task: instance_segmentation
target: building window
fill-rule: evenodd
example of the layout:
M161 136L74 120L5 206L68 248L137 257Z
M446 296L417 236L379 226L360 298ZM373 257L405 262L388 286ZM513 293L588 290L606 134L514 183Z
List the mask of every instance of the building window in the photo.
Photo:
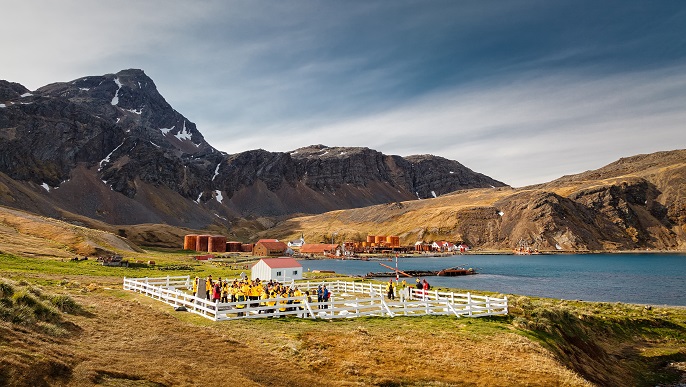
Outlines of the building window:
M293 272L293 275L297 275L298 273L297 269L296 271L295 269Z
M281 271L277 271L276 274L277 277L279 277L283 274L282 273Z

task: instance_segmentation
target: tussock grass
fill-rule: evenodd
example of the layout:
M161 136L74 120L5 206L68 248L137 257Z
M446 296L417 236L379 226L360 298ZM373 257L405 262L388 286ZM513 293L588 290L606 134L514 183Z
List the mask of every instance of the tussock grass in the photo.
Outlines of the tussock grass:
M63 321L61 313L79 314L84 311L69 295L59 295L47 294L40 289L25 282L13 283L6 279L0 279L0 320L30 328L39 328L43 331L64 333L64 329L59 327Z
M526 335L551 350L562 363L596 384L609 386L666 384L678 382L684 373L665 365L686 361L686 309L651 307L618 303L591 303L572 301L560 301L513 296L510 300L510 312L513 317L512 325Z

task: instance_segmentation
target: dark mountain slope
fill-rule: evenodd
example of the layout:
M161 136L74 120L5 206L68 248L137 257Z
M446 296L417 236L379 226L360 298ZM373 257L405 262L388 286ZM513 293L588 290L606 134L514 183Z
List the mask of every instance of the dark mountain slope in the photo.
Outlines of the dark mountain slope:
M285 216L297 213L314 213L416 198L428 198L467 188L501 186L505 184L472 171L456 162L433 156L390 156L365 148L329 148L321 145L302 148L289 153L254 150L231 155L217 151L208 144L192 122L173 109L159 93L153 81L141 70L131 69L112 74L85 77L69 82L55 83L31 92L19 84L0 81L0 171L22 188L3 195L0 203L50 215L68 212L115 224L163 223L204 229L212 224L228 226L231 219L240 217Z

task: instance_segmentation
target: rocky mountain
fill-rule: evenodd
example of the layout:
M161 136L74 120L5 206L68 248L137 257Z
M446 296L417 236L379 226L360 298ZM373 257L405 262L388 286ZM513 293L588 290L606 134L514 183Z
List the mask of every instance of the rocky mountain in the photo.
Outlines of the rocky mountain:
M0 204L54 217L73 219L84 217L112 224L162 223L199 229L220 225L231 229L235 219L286 216L298 213L312 213L420 198L431 198L462 189L482 187L503 187L503 183L474 172L457 162L430 155L405 157L391 156L366 148L331 148L320 145L306 147L289 152L248 151L237 154L219 152L206 142L194 123L172 108L159 93L153 81L141 70L131 69L112 74L85 77L69 82L55 83L30 91L16 83L0 81Z
M477 249L494 250L511 250L522 240L534 248L544 251L582 251L651 250L686 251L686 149L625 158L599 169L561 178L549 183L517 189L499 188L465 190L442 196L432 200L401 202L289 219L264 232L264 235L285 239L294 238L303 231L306 241L329 241L335 231L337 239L361 240L368 235L399 235L405 245L420 240L428 241L445 240L467 243Z

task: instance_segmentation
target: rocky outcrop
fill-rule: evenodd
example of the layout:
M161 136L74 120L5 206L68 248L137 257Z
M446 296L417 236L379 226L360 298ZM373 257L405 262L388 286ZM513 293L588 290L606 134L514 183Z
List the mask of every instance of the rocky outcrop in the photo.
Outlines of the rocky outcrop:
M330 148L322 145L306 147L288 153L254 150L231 155L217 151L207 143L194 124L172 108L158 92L153 81L141 70L131 69L112 74L84 77L73 81L50 84L31 92L19 84L0 81L0 172L44 196L30 200L17 200L11 196L0 204L30 207L42 203L108 222L139 223L143 217L151 222L164 219L181 226L185 216L172 217L166 203L180 198L195 207L206 225L237 216L280 216L298 213L312 213L420 198L430 198L461 189L505 185L500 182L474 172L456 162L433 156L389 156L367 148ZM70 200L70 195L57 194L56 189L73 192L72 197L80 197L79 192L70 187L78 186L84 191L100 192L84 206ZM115 215L110 203L118 203L125 208L140 208L129 216ZM69 182L78 175L80 183Z

